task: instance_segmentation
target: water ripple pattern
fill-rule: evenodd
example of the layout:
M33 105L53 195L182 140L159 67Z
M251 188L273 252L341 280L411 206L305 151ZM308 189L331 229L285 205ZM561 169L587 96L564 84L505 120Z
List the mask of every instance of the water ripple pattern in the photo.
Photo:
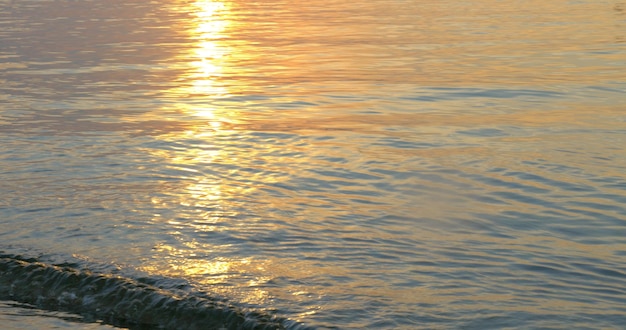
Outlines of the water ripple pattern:
M359 0L348 2L314 0L298 3L283 1L154 0L0 1L0 320L16 321L17 314L44 328L65 322L79 326L184 329L210 327L229 329L574 329L622 328L626 322L626 89L626 5L618 0L544 1L419 1Z

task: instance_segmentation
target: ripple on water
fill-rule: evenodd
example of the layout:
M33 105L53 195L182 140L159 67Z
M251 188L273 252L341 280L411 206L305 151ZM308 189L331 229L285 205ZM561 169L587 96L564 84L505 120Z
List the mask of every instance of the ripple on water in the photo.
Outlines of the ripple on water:
M522 328L620 328L624 323L626 183L624 146L622 9L608 1L555 1L526 4L493 0L404 2L398 7L381 0L335 2L314 0L294 6L284 1L53 1L0 1L0 217L2 248L39 257L4 261L4 291L19 283L17 294L39 307L66 308L94 320L139 324L149 318L170 326L197 324L213 313L233 325L276 325L288 328ZM72 303L81 296L87 305Z

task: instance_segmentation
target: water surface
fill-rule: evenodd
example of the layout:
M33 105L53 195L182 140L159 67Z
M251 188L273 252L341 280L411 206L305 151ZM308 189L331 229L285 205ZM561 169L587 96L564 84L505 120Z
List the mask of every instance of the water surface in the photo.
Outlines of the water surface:
M481 0L476 2L375 0L340 3L328 1L117 1L0 1L0 252L0 298L41 308L76 313L50 319L127 327L204 327L384 329L477 328L618 328L626 324L626 151L626 84L623 79L626 66L626 4L617 0L528 2ZM6 302L0 310L1 319L10 319L22 307Z

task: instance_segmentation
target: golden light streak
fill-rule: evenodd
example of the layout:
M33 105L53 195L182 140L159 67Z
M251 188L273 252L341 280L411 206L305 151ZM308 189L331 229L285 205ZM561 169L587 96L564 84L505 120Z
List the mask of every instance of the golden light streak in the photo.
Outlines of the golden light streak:
M219 86L216 81L222 74L223 67L222 62L223 58L228 52L225 46L220 43L220 39L223 39L223 32L229 23L224 16L228 9L224 2L204 0L195 2L191 7L196 17L196 22L193 29L190 31L191 37L197 41L197 46L194 51L193 58L194 74L189 77L192 81L192 94L214 95L215 96L227 94L227 90L223 87Z
M189 278L202 285L211 287L213 292L220 292L226 295L233 294L231 285L223 285L240 278L247 278L240 289L242 293L241 301L259 303L268 297L268 292L262 288L269 279L262 274L248 279L249 274L257 274L259 267L263 267L264 261L243 258L235 259L219 257L221 250L227 247L206 242L199 242L183 233L182 228L199 233L219 232L229 227L221 222L237 216L229 204L235 200L233 196L245 196L257 187L247 185L225 184L221 178L214 175L202 175L202 168L216 164L236 163L242 161L220 145L213 145L216 135L232 134L224 128L237 113L226 114L214 105L216 99L229 95L229 90L222 83L225 65L231 50L224 42L226 29L231 23L228 16L230 5L222 1L201 0L178 6L181 12L190 13L193 18L184 32L187 39L193 41L193 46L187 50L181 49L183 53L177 58L185 67L174 80L179 86L168 91L172 98L179 101L172 106L185 117L194 116L188 129L161 136L165 140L189 139L195 141L184 149L153 151L158 157L163 158L185 184L169 192L168 203L175 201L189 210L189 214L175 217L164 217L160 214L154 214L153 221L167 224L171 236L176 240L176 244L155 243L153 260L145 262L142 271L166 276ZM157 209L170 209L164 200L156 198L152 200Z

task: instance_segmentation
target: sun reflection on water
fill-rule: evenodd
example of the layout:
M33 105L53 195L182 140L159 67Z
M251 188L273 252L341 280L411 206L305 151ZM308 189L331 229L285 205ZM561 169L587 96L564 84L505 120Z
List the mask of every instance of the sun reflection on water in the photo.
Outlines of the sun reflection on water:
M186 22L185 37L193 46L188 49L181 49L182 53L175 59L186 67L173 79L177 86L166 92L175 103L168 105L184 118L186 130L160 135L162 141L186 141L184 146L170 149L152 150L153 155L167 163L179 185L163 187L167 197L153 199L154 206L164 214L154 214L153 221L165 224L169 230L170 240L155 243L153 259L143 264L142 271L166 276L189 279L211 292L237 298L240 302L260 304L269 299L269 293L264 287L270 279L262 270L269 267L267 261L244 257L228 257L229 245L202 238L218 234L237 224L226 223L241 216L233 205L240 198L248 195L257 188L252 185L226 181L218 174L214 174L210 168L214 165L227 166L247 162L227 147L233 133L227 124L239 115L235 111L229 113L215 105L215 101L231 94L223 81L231 48L226 44L228 29L232 22L229 14L232 4L224 1L201 0L176 6L177 12L184 12L191 20ZM181 210L174 214L170 212L171 204L179 204Z
M186 19L181 30L184 38L188 40L191 47L182 47L179 54L174 60L184 68L173 79L175 87L164 92L168 98L175 101L175 105L169 105L183 115L207 120L209 126L213 129L219 129L223 120L216 115L217 109L214 104L215 100L230 95L228 87L223 83L224 71L230 54L232 50L227 43L229 26L232 24L230 15L231 3L223 1L202 0L189 3L182 3L174 6L173 11L185 13Z
M183 247L175 247L171 245L163 244L156 245L154 249L165 257L153 264L149 263L143 265L141 270L150 273L171 277L180 277L194 280L195 285L200 285L205 288L210 287L210 291L214 294L237 297L240 302L244 303L261 304L271 298L269 292L263 288L271 279L267 276L251 276L255 269L259 268L259 262L247 258L231 259L221 257L211 258L206 256L211 247L196 241L183 243ZM237 277L247 279L234 291L231 281ZM162 267L165 259L167 267ZM206 290L200 287L200 291Z
M191 38L197 40L197 46L191 55L193 59L192 65L194 69L188 78L192 83L191 94L195 94L217 96L228 94L227 88L218 85L217 81L222 75L224 57L227 56L229 51L221 41L224 37L224 31L230 23L227 16L229 8L226 2L205 0L195 2L190 6L190 10L194 13L195 19L193 23L193 28L189 31Z

